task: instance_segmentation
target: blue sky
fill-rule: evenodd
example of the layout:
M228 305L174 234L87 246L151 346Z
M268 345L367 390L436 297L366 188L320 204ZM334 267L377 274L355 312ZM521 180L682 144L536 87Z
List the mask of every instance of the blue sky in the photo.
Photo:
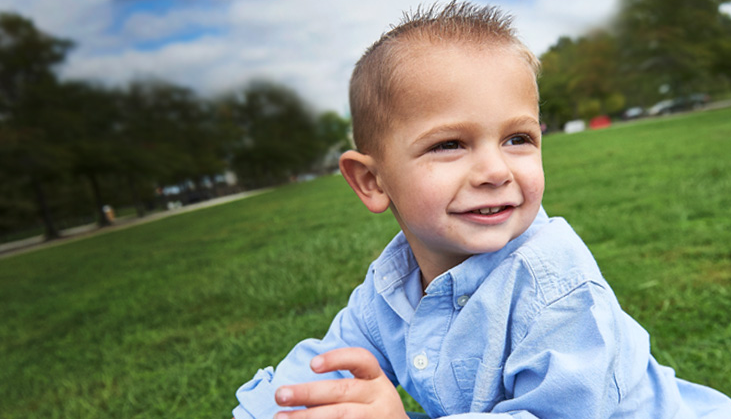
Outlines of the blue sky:
M155 16L161 18L177 9L181 8L181 2L170 0L118 0L112 2L112 21L106 33L111 36L124 36L125 23L136 16ZM216 35L222 35L220 29L212 25L198 25L191 21L191 24L169 33L160 34L152 39L143 39L135 40L124 47L147 51L153 51L174 43L189 43L207 34ZM209 7L211 3L197 2L201 4L197 6L192 1L182 7Z
M52 35L73 40L77 44L60 70L61 77L90 79L112 85L123 85L133 79L160 78L193 88L202 95L213 95L243 86L253 78L267 78L292 86L309 102L321 110L330 109L343 113L347 112L347 85L352 67L364 50L401 17L402 11L418 7L419 0L50 0L0 0L0 10L17 12L33 20L37 27ZM521 37L534 52L541 54L562 35L575 36L606 21L611 15L619 0L501 0L492 2L516 17L515 23Z

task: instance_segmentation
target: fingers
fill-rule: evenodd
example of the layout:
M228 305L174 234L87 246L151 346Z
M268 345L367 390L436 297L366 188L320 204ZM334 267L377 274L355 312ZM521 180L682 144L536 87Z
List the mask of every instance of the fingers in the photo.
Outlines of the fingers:
M369 386L365 382L354 379L337 379L312 382L302 384L280 387L275 394L275 401L281 406L318 406L330 404L349 402L367 403L372 401L372 391L369 391Z
M313 358L311 362L311 369L317 373L323 373L341 370L349 370L355 378L317 381L280 387L275 394L275 401L281 406L314 406L333 405L353 403L367 404L373 402L379 393L377 389L387 386L393 391L393 386L383 373L375 357L368 351L362 348L343 348L330 351Z
M375 357L367 350L362 348L352 347L346 348L336 349L314 357L311 362L311 367L314 372L318 373L322 373L340 370L348 370L357 378L367 380L371 380L377 378L383 374L379 364Z

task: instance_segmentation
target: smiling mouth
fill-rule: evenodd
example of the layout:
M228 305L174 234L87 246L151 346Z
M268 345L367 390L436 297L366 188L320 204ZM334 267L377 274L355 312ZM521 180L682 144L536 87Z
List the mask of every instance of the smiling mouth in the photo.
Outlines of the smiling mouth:
M483 215L493 215L503 211L511 207L507 206L499 206L497 207L491 207L481 208L476 210L470 211L471 213Z

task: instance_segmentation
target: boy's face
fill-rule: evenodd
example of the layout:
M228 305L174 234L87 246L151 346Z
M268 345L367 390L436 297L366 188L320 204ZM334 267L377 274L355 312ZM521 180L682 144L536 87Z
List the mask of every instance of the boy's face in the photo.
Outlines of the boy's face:
M489 50L460 46L433 46L421 49L414 47L399 69L403 81L399 87L398 102L391 113L392 125L375 160L378 183L390 199L390 206L409 242L424 273L431 271L435 276L460 263L472 254L498 251L529 227L540 208L544 186L540 146L541 134L539 123L535 77L528 65L514 52L506 48Z

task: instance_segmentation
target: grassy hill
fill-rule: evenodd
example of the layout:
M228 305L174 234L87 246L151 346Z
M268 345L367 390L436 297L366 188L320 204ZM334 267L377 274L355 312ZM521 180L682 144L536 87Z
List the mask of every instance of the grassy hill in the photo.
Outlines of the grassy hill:
M306 337L321 336L373 259L399 228L390 215L370 215L340 177L334 176L303 184L286 186L262 195L55 247L0 260L0 408L5 418L153 418L230 417L236 388L261 367L277 363L294 343ZM675 368L678 376L731 392L731 121L730 109L625 124L604 130L568 135L549 135L543 140L547 188L544 204L550 215L566 217L588 244L625 309L651 333L654 354L660 362Z

